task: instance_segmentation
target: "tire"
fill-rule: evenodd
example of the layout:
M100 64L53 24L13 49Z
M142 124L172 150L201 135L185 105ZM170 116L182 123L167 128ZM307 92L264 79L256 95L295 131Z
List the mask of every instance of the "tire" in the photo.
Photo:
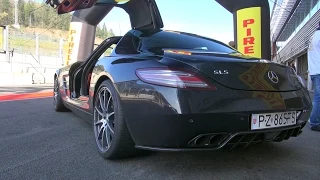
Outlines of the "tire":
M103 158L111 160L137 156L140 151L135 148L135 144L128 130L124 117L120 101L120 98L111 81L107 80L102 82L95 94L94 103L93 127L94 131L95 141L98 148L99 153ZM101 104L105 105L102 109Z
M53 93L54 99L54 108L56 112L65 112L70 111L63 103L60 93L59 88L59 83L57 78L55 78L54 83Z

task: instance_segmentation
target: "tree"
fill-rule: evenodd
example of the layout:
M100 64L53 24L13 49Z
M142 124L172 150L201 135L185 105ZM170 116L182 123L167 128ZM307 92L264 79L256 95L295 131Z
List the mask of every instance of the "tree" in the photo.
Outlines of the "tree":
M6 25L13 24L14 20L13 11L13 4L9 1L11 0L0 0L0 13L5 13L8 15L4 16L4 14L2 14L3 16L0 23L4 25Z
M4 24L5 23L1 23L6 17L7 19L8 14L6 12L2 12L1 14L0 12L0 24Z
M115 36L115 35L112 29L108 30L105 23L102 25L102 29L101 26L97 26L96 32L96 36L100 38L105 39L109 37Z
M115 36L115 35L112 29L110 29L109 32L109 36Z
M25 16L25 7L24 9L25 5L25 1L23 0L19 0L18 3L18 14L19 24L24 26L26 25Z
M69 28L70 23L71 19L71 15L69 14L65 14L61 15L58 15L58 17L56 21L55 19L56 28L59 29L64 30L68 30Z
M55 29L68 30L71 18L70 14L57 15L56 10L50 7L43 3L40 3L34 0L28 0L30 1L22 0L18 0L18 12L19 24L23 26L31 27L35 27L50 28ZM14 23L14 0L0 0L0 25L9 25Z
M103 36L107 36L108 34L108 30L105 23L104 22L102 29Z
M25 15L25 20L26 22L25 21L26 26L32 26L35 20L34 14L35 8L35 3L31 1L27 1L29 2L25 3L24 9Z
M41 7L41 6L42 5L37 3L36 6L36 8L38 8L35 12L34 15L35 16L35 20L34 25L36 25L38 27L43 27L41 28L47 27L50 23L52 16L51 17L53 9L52 8L48 6ZM40 6L41 8L39 8Z
M101 26L97 26L96 31L96 36L100 38L104 38L105 31L104 33L105 30L102 29L106 29L105 23L101 28Z

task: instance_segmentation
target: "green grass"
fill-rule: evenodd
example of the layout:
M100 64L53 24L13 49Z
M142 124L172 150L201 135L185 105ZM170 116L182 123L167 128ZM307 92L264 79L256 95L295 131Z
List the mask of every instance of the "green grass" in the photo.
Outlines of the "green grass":
M9 41L9 46L11 50L13 48L21 50L23 53L28 52L35 52L36 48L36 40L34 39L30 39L15 37L11 37ZM50 41L46 41L39 39L39 53L44 54L52 54L59 53L59 42Z
M10 36L9 42L9 46L10 50L15 49L15 52L22 53L30 53L35 54L36 48L36 40L34 39L29 38L25 38ZM58 55L59 53L59 49L60 43L58 42L42 40L41 41L41 37L39 40L39 54L44 55L50 55L54 54ZM3 38L1 33L0 38L0 49L2 49L3 45Z
M31 38L35 36L22 37L16 36L10 36L9 39L9 48L11 51L14 47L16 53L28 54L31 53L35 56L36 48L36 40L33 38ZM41 39L41 35L39 38L39 55L41 55L57 57L59 54L60 43L59 40L55 41L45 40ZM0 28L0 52L2 49L3 45L3 41L2 32ZM67 40L65 40L63 46L64 44L64 51L67 44ZM110 54L111 49L108 49L106 53L106 54Z

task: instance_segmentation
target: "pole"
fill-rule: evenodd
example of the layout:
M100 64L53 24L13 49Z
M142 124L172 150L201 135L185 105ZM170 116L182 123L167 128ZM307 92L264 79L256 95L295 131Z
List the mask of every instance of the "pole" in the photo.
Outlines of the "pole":
M18 19L18 0L16 0L14 1L15 9L15 25L18 25L19 24Z
M9 62L10 62L9 55L9 26L4 26L3 35L4 42L3 44L3 48L5 52L5 59Z
M59 57L61 63L60 64L58 67L58 61L56 61L56 66L57 68L61 66L60 65L63 65L63 40L64 39L60 38L60 42Z
M59 52L59 57L62 58L63 54L63 40L64 39L60 38Z
M36 35L36 52L35 52L37 59L39 56L39 37L37 32Z
M2 37L3 37L2 41L3 45L2 43L2 48L5 52L6 48L5 42L6 42L5 38L5 34L6 26L1 26L2 30L3 28L2 33Z

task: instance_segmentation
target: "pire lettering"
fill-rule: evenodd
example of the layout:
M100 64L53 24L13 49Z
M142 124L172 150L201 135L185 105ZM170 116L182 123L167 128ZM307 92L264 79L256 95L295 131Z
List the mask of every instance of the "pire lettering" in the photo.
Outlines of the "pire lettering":
M243 27L246 28L246 37L243 38L244 52L244 54L253 54L254 52L254 46L253 46L255 43L255 39L252 35L252 28L249 26L255 23L255 20L253 19L247 19L243 21Z

